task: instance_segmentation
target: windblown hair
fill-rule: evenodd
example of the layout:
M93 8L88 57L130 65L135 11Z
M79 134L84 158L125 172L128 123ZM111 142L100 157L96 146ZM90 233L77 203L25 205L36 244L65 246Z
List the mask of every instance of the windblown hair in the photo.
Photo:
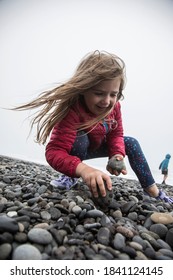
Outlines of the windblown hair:
M87 94L87 91L102 81L112 79L119 77L121 81L118 96L118 100L124 97L122 93L125 83L125 65L122 59L115 55L104 51L101 52L97 50L93 52L86 55L82 60L78 66L73 76L65 83L58 86L51 90L41 93L37 98L30 102L14 108L14 110L24 110L33 109L37 108L42 107L40 111L36 113L35 117L32 119L31 126L31 130L35 124L37 126L37 130L36 141L43 144L45 143L52 130L56 123L59 123L68 113L72 105L76 103L82 94ZM87 122L83 124L79 124L78 130L88 128L97 124L100 120L104 118L110 113L110 108L107 112L95 118L91 121Z

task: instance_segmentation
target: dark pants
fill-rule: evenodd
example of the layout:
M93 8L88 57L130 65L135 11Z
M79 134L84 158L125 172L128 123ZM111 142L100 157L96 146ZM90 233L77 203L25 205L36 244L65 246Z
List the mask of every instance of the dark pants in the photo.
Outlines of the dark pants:
M155 183L148 164L146 159L140 146L138 142L135 138L125 136L124 139L126 154L128 157L129 162L132 169L136 175L141 185L144 189L149 187ZM108 157L108 150L106 144L102 145L98 150L94 151L89 151L89 146L90 144L89 140L88 135L83 132L80 132L77 136L70 154L73 155L78 156L81 160L85 160L90 159L102 157Z

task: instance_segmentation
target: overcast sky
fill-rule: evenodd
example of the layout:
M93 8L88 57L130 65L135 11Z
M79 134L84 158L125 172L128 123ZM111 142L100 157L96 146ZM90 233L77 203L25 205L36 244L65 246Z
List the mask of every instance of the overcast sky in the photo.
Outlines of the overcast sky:
M37 145L34 141L35 130L27 140L29 129L29 120L25 119L29 116L29 112L12 112L1 108L4 107L12 107L31 100L44 90L56 86L56 83L64 81L71 77L78 63L85 54L96 49L115 53L125 61L127 72L127 83L124 93L125 98L122 102L122 107L125 135L133 136L139 140L152 169L157 169L160 162L164 157L166 153L172 154L170 165L173 171L173 131L172 125L173 113L172 105L173 83L172 73L173 57L173 0L89 0L85 1L77 0L0 0L0 7L0 101L0 127L1 131L0 146L0 154L44 162L44 146Z

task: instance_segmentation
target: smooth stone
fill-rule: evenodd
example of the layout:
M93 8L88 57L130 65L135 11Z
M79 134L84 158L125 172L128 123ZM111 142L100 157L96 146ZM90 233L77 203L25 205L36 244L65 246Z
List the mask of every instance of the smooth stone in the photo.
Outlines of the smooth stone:
M42 258L42 256L40 252L35 246L28 244L25 244L21 245L14 249L14 251L12 257L13 260L41 260Z
M86 231L85 227L82 225L80 224L76 226L75 231L81 234L84 234Z
M72 210L72 214L73 212L77 217L81 212L82 211L81 207L80 207L77 205L76 205L72 208L71 212Z
M5 231L13 233L17 232L19 228L18 225L18 224L15 219L12 218L5 215L1 215L3 216L0 216L0 232L5 232Z
M121 253L119 254L117 259L120 260L130 260L130 256L128 254L124 253Z
M105 183L106 196L103 197L100 192L100 190L98 187L98 193L99 197L97 198L93 198L94 203L99 206L100 206L101 209L105 209L109 206L110 206L113 200L113 192L112 190L108 190L106 186L106 185Z
M106 227L102 227L98 230L97 237L98 242L104 245L109 245L110 239L110 230Z
M160 249L161 249L161 247L157 241L156 241L154 237L152 237L149 233L143 232L139 234L141 235L141 237L150 243L153 248L157 250Z
M37 228L48 229L49 228L49 224L44 222L42 223L37 224L32 228Z
M138 219L138 214L135 212L130 212L127 217L132 220L135 221Z
M135 258L137 254L136 255L136 250L133 248L127 245L123 248L123 252L127 254L127 256L128 254L130 258L134 259Z
M43 220L50 220L51 218L51 214L47 211L42 211L41 210L40 215Z
M96 217L101 217L105 214L100 210L95 209L87 211L86 216L87 217L98 218Z
M77 204L83 204L84 203L84 199L80 196L78 195L76 196Z
M5 232L1 234L0 235L0 243L11 243L11 245L14 239L13 236L13 233Z
M2 213L4 211L5 207L5 205L0 203L0 213Z
M103 255L103 256L106 260L110 260L114 259L114 256L109 252L103 249L101 249L100 251L99 249L99 254Z
M154 213L150 216L152 221L155 223L165 224L165 225L173 223L173 216L168 213L164 213L156 212Z
M140 202L139 201L138 198L132 195L131 196L130 194L129 199L135 202L136 203Z
M39 195L40 195L46 192L47 188L46 186L42 185L38 190Z
M118 218L122 218L122 212L120 210L116 210L112 213L112 217L116 218L114 219Z
M156 254L155 250L151 247L147 247L144 251L144 253L146 256L147 257L150 259L155 259Z
M19 232L24 232L25 228L23 224L19 222L18 224L19 230Z
M117 229L115 230L119 233L120 233L126 237L129 238L133 238L134 234L133 233L130 229L123 226L119 226L115 228Z
M173 259L173 252L171 250L165 249L159 249L158 252Z
M151 225L152 227L153 221L151 219L151 217L148 217L145 221L143 226L147 229L150 229Z
M0 197L0 204L6 204L8 201L5 197Z
M27 216L31 218L35 218L36 219L40 218L40 215L39 214L34 212L29 208L30 209L22 209L18 211L18 214L24 216L26 215Z
M135 260L148 260L148 259L143 252L140 251L136 251L137 256L136 256Z
M161 239L158 239L157 242L161 247L161 248L165 249L172 250L171 247L168 243L165 243L167 242Z
M47 230L40 228L35 228L31 229L28 233L28 237L30 241L31 240L33 242L40 244L49 244L52 240L52 236Z
M24 243L27 242L27 234L23 232L17 232L14 236L14 240L20 243Z
M69 211L71 212L73 207L77 204L76 203L75 201L70 201L69 206Z
M159 252L156 252L156 256L155 260L171 260L173 259L165 255L163 255Z
M103 215L100 220L100 223L102 227L110 226L111 225L111 221L109 217L105 215Z
M173 228L169 229L166 235L165 241L171 246L172 249L173 247Z
M101 224L99 223L87 223L89 224L85 223L84 228L87 229L100 228L101 226Z
M61 216L61 211L58 209L54 207L51 207L49 211L50 215L51 215L51 219L56 220L60 218Z
M12 248L11 244L7 243L4 243L0 245L0 260L4 260L8 259L9 256L12 250Z
M86 232L84 235L84 239L90 242L94 241L94 235L90 232Z
M15 211L9 211L8 213L7 211L7 216L12 218L18 216L17 212Z
M154 224L150 226L150 231L154 232L158 235L159 235L160 238L164 239L166 235L167 231L168 233L168 228L163 224L156 223L158 224Z
M120 249L124 248L126 246L125 241L125 237L120 233L116 233L113 240L113 244L114 248L119 250Z
M40 199L40 197L35 197L30 199L27 201L27 202L29 206L31 206L35 203L37 203Z
M134 241L132 241L128 243L129 245L130 246L136 250L140 251L144 250L143 249L142 245Z
M68 208L69 206L69 200L67 199L63 199L62 198L61 203L65 208Z
M122 213L126 214L130 212L131 208L135 206L136 204L136 202L134 201L129 201L125 203L121 206L121 209Z

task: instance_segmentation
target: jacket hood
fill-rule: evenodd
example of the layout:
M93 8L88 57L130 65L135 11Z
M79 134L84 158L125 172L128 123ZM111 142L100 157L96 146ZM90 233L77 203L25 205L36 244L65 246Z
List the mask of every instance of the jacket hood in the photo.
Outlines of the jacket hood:
M170 159L171 157L170 153L169 155L168 153L165 157L165 158Z

